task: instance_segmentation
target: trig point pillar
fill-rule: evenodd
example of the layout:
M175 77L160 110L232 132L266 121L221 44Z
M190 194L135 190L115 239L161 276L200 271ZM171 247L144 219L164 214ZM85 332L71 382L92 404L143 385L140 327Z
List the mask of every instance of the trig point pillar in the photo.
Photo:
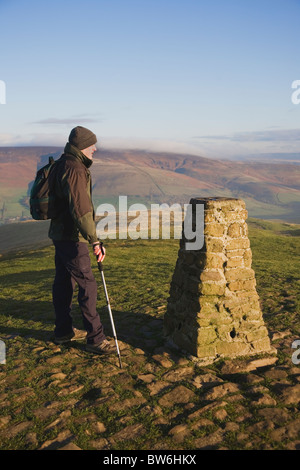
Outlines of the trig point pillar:
M175 269L171 283L167 309L164 319L164 331L166 336L181 349L207 362L211 362L218 358L245 356L265 352L275 352L271 347L267 329L264 323L256 287L255 273L251 267L252 257L246 221L248 214L243 200L231 198L194 198L189 202L194 206L201 203L204 208L204 245L196 251L186 249L186 242L183 231Z

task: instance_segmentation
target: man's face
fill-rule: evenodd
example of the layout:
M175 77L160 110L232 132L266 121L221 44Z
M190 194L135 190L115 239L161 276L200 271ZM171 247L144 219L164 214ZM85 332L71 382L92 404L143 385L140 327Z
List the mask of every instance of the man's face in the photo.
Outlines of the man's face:
M95 145L93 143L93 145L85 149L81 150L81 151L85 156L91 160L93 159L93 155L94 153L97 149Z

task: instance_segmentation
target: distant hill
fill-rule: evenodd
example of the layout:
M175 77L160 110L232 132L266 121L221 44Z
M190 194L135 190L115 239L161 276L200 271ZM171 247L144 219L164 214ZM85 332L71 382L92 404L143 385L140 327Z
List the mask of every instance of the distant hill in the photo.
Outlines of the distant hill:
M245 200L250 216L267 219L279 219L300 222L300 166L290 162L273 162L216 160L190 155L176 153L118 150L101 149L95 153L91 170L93 178L93 197L95 206L102 202L117 203L119 195L127 195L129 203L135 202L154 203L188 203L191 197L206 196L223 196L240 197ZM47 162L49 154L58 159L63 149L59 147L0 147L0 222L17 216L29 217L28 204L29 189L37 169Z

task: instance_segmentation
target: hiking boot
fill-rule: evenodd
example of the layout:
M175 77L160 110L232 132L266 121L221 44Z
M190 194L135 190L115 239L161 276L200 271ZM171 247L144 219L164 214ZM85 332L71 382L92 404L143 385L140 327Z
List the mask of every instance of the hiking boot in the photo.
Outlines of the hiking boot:
M86 347L86 351L98 354L110 354L114 352L115 352L115 348L113 346L109 341L105 339L105 340L98 344L87 344Z
M56 344L62 344L67 343L71 341L78 340L82 340L86 338L86 331L76 329L75 327L72 332L71 332L67 335L60 337L55 337L54 342Z

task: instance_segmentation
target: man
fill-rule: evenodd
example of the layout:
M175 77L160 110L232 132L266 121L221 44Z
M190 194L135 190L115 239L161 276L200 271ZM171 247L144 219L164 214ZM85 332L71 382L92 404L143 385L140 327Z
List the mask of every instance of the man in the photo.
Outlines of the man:
M112 352L112 346L106 338L99 315L96 310L97 292L97 285L91 267L91 262L89 254L89 243L93 248L93 252L98 261L103 261L105 254L105 249L100 247L96 232L91 190L92 186L89 168L92 164L97 140L94 133L84 127L78 126L71 130L68 142L53 174L53 182L56 204L59 211L58 217L51 220L49 231L49 236L53 241L55 248L55 262L56 272L52 290L55 315L55 344L62 344L75 339L82 339L83 333L86 338L86 350L100 354ZM76 282L78 286L78 300L86 333L73 328L71 311L73 294Z

